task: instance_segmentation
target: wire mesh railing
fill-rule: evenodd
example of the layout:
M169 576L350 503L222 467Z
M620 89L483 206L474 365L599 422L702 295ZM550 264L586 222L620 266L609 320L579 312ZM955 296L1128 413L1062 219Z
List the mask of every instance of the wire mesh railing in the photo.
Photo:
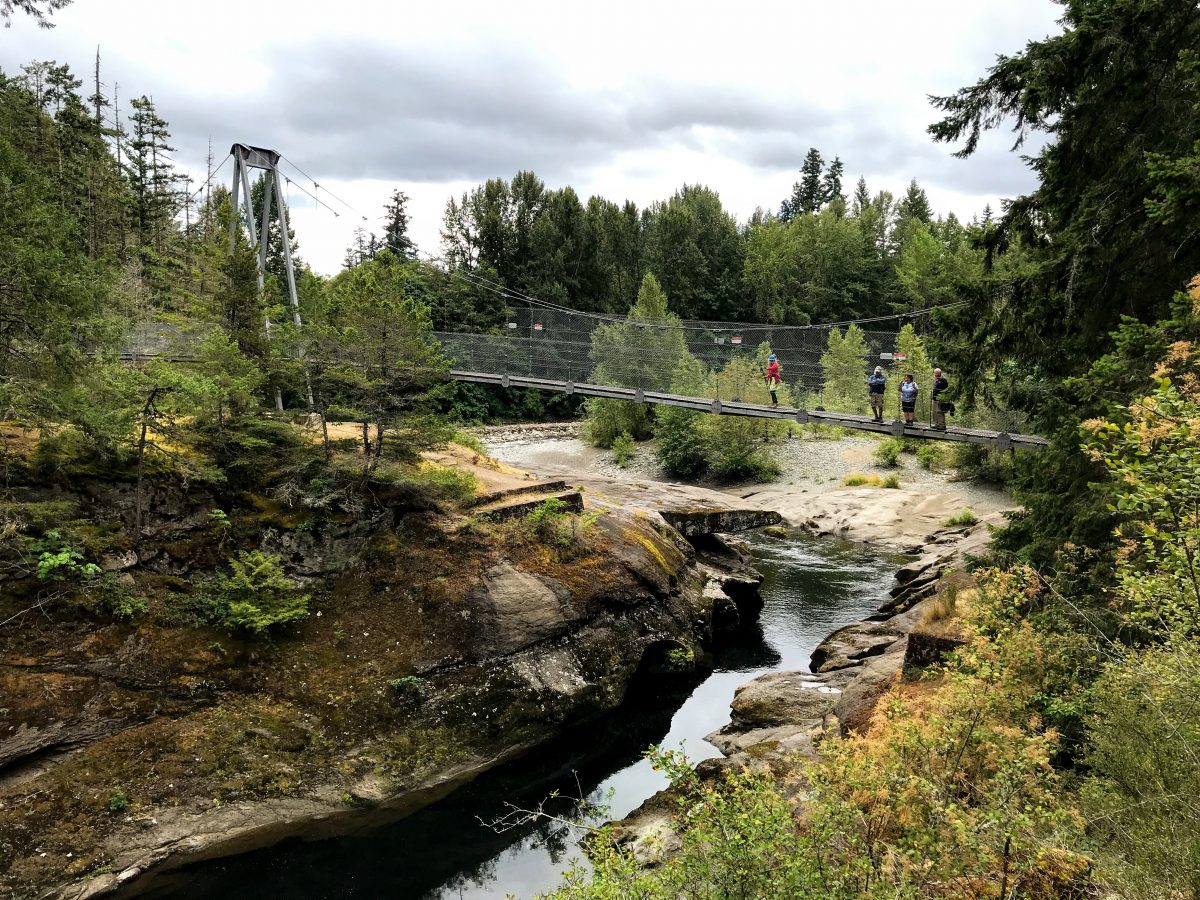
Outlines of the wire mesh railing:
M736 399L746 386L737 379L756 378L764 348L778 356L784 380L796 398L820 394L827 376L820 359L828 351L830 334L835 328L845 334L846 324L805 327L678 320L645 320L533 307L511 309L501 333L477 334L442 332L435 334L455 369L497 375L518 375L557 381L598 383L641 390L668 390L683 349L698 361L707 377L709 393L722 399ZM900 319L890 328L860 329L866 348L863 361L863 379L878 364L901 371L905 361L896 359ZM747 365L730 365L740 360Z

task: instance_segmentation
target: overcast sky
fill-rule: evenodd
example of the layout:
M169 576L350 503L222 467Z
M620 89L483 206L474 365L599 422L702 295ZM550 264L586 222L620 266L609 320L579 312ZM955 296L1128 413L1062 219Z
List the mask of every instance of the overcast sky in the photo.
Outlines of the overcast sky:
M759 206L777 209L810 146L844 159L848 190L861 173L872 190L901 191L913 176L927 189L936 211L968 219L989 203L1027 191L1033 180L1006 133L989 137L969 161L953 159L949 146L932 144L924 129L935 117L926 95L948 93L977 79L996 58L1055 31L1059 7L1048 0L970 0L730 2L397 2L393 0L250 2L243 0L78 0L54 16L57 28L42 32L20 16L0 37L0 67L10 73L32 58L68 62L80 77L89 78L97 44L108 94L116 82L125 111L130 97L148 93L171 126L177 161L202 178L209 139L219 162L234 141L277 149L322 185L317 193L342 213L337 218L292 187L289 198L301 253L319 272L335 272L358 224L378 230L382 206L394 186L411 195L412 233L423 252L436 253L446 198L490 178L532 168L551 187L574 186L584 201L592 194L645 206L689 182L708 184L740 220Z

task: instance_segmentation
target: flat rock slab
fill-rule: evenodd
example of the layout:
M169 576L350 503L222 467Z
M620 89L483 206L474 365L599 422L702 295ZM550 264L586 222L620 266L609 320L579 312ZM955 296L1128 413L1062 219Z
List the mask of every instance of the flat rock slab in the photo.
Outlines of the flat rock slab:
M856 666L870 657L879 655L905 636L907 629L894 618L883 622L860 622L845 627L835 632L818 646L811 658L811 664L814 672L827 672Z

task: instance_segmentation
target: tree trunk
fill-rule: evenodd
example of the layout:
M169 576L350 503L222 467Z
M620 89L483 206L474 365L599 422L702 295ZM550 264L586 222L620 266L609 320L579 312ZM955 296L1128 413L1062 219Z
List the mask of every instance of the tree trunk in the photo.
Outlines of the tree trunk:
M137 453L138 460L135 499L135 532L140 540L143 525L144 509L144 466L149 424L153 413L156 396L158 392L157 388L152 390L145 403L142 412L142 418Z

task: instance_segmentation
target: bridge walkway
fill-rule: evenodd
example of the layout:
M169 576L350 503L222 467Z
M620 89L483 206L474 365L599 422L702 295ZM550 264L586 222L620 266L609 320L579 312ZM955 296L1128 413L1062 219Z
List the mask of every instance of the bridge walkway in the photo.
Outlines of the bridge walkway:
M1039 436L956 427L952 426L943 431L921 423L906 427L901 420L880 423L867 416L821 410L766 405L688 396L645 390L517 375L451 370L451 380L516 388L530 388L548 392L625 400L634 402L674 406L712 414L774 419L842 427L861 431L892 435L897 437L979 444L1003 450L1015 449L1040 450L1050 443L1044 438Z

